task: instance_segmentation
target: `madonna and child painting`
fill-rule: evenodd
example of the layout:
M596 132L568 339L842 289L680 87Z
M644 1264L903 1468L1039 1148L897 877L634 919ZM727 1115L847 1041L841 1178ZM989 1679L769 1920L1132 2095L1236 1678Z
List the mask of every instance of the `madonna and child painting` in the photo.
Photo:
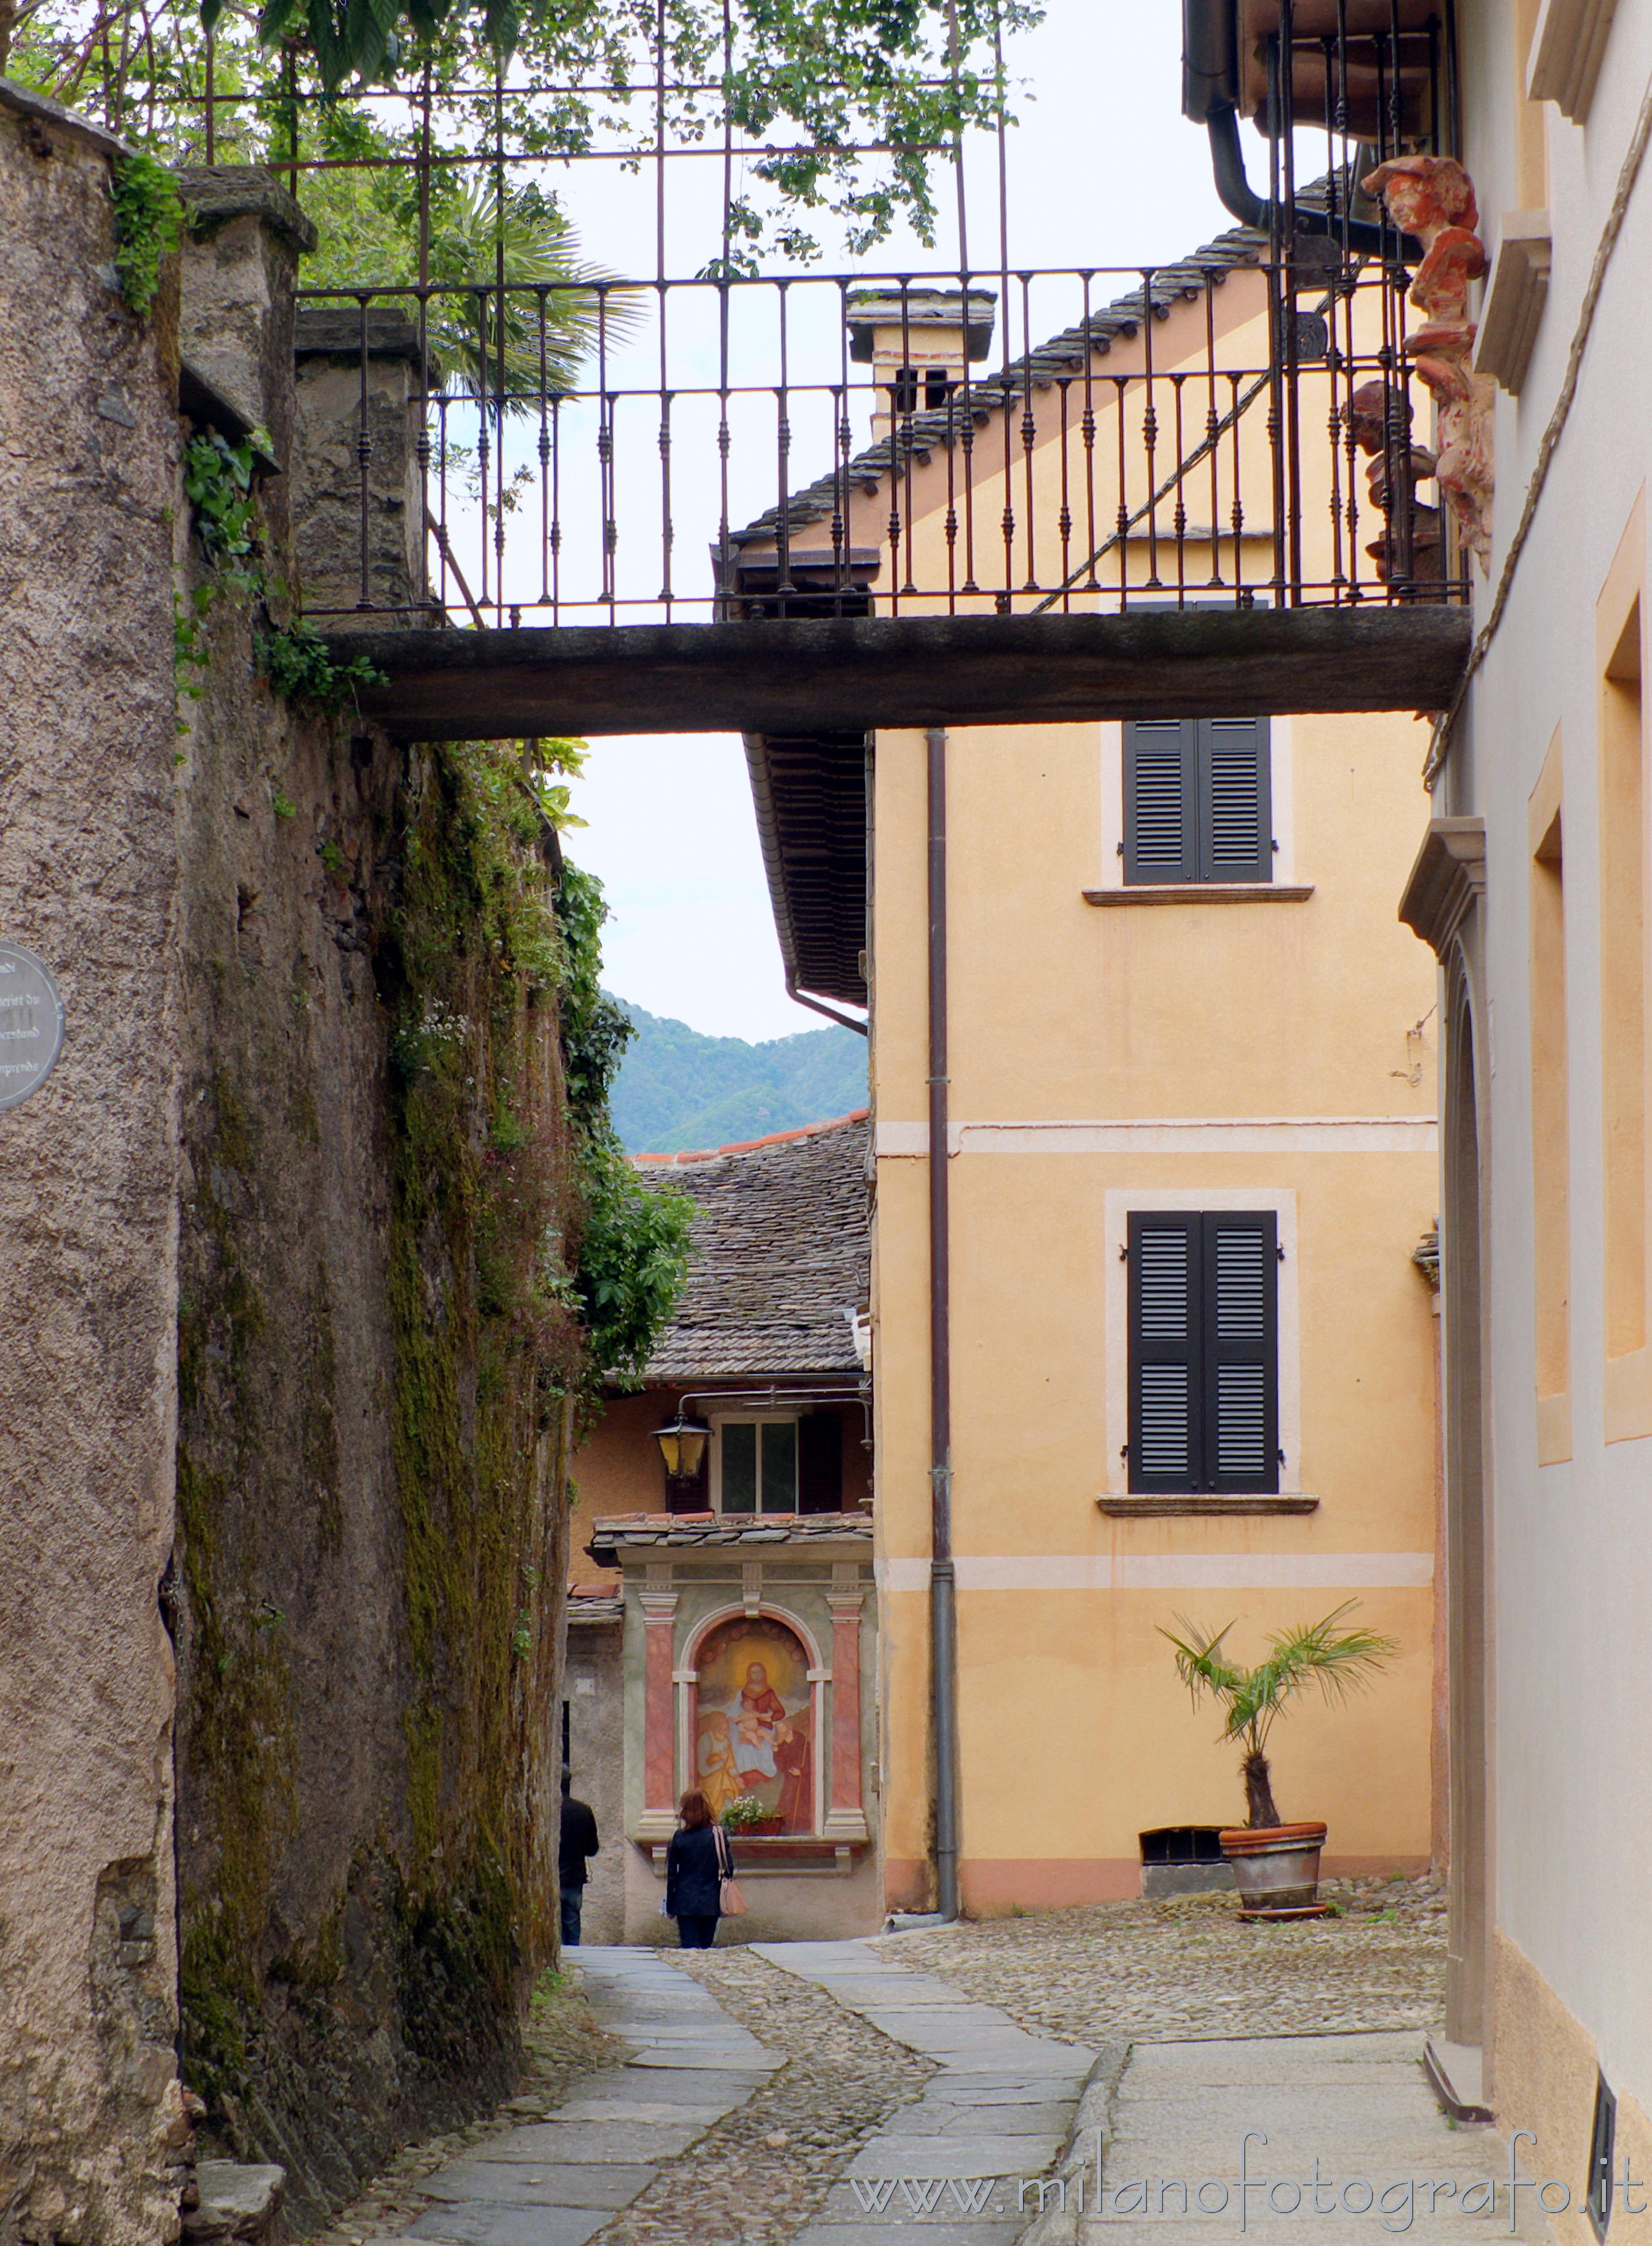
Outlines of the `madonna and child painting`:
M734 1802L753 1799L765 1814L746 1831L806 1834L813 1830L813 1772L807 1658L797 1636L777 1621L738 1616L719 1625L704 1643L697 1671L696 1765L697 1781L719 1822Z

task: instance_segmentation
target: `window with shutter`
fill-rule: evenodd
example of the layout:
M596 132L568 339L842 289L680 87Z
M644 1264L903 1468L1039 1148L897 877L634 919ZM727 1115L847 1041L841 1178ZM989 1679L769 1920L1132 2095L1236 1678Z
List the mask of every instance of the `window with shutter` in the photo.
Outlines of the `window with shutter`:
M1137 721L1124 725L1125 883L1271 881L1273 873L1268 720L1248 718Z
M1193 720L1130 722L1125 725L1125 875L1127 882L1184 882L1198 879L1196 799L1197 726Z
M801 1417L798 1422L799 1481L799 1511L806 1514L838 1512L842 1509L842 1421L834 1411L816 1411Z
M1136 1494L1273 1494L1278 1491L1277 1269L1276 1221L1273 1212L1135 1212L1129 1218L1130 1489Z

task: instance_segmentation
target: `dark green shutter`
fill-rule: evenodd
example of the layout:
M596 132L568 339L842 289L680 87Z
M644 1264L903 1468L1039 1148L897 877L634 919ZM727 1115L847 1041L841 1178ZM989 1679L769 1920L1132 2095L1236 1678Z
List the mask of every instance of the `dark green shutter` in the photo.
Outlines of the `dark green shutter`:
M1197 879L1197 726L1193 720L1126 722L1123 727L1125 828L1125 880L1128 884L1187 882Z
M1125 875L1126 884L1267 881L1273 879L1269 732L1267 718L1133 721L1124 724Z
M1128 1222L1129 1487L1132 1494L1275 1494L1279 1488L1276 1220L1272 1211L1229 1213L1132 1212Z
M1272 853L1268 720L1254 718L1201 720L1199 729L1199 880L1216 881L1265 881L1272 879Z
M1202 1487L1200 1344L1201 1222L1198 1215L1131 1213L1128 1229L1130 1426L1129 1486L1132 1493L1186 1493Z
M1276 1219L1272 1212L1220 1212L1203 1215L1204 1330L1204 1441L1207 1487L1215 1492L1269 1494L1278 1491L1277 1302Z
M805 1514L835 1513L842 1510L841 1419L834 1411L819 1411L804 1415L798 1422L799 1455L799 1512Z

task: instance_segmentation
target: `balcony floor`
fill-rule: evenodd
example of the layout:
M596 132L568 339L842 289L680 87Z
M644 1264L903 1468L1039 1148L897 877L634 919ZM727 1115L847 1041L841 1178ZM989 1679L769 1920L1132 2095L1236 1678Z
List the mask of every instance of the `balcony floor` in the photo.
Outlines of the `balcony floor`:
M1423 606L1234 610L1145 609L1120 616L938 616L473 630L352 630L334 634L336 653L366 656L390 682L360 694L361 712L404 738L512 738L632 732L792 732L898 727L1033 725L1132 718L1441 710L1451 701L1468 658L1473 621L1465 609Z

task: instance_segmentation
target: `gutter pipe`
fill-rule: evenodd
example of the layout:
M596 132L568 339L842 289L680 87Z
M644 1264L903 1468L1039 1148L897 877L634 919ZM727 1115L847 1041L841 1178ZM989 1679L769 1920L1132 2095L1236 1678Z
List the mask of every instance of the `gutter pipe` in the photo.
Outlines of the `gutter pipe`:
M928 1207L930 1319L931 1513L930 1613L932 1719L935 1775L936 1911L924 1916L929 1923L944 1924L957 1919L959 1906L955 1582L952 1551L951 1467L947 836L947 732L933 727L927 732L928 962Z
M785 987L787 996L799 1004L814 1011L837 1024L866 1037L869 1035L867 1022L847 1015L826 1004L817 997L804 992L799 989L792 971L787 968L785 977Z
M933 727L926 734L928 825L928 1182L932 1490L930 1586L931 1709L935 1769L935 1843L937 1909L930 1912L891 1914L885 1922L887 1933L930 1929L954 1923L959 1914L955 1589L951 1535L950 1324L946 772L947 732Z
M1206 117L1216 192L1225 209L1241 223L1284 242L1288 232L1284 210L1255 193L1246 175L1236 109L1227 104L1211 105ZM1422 245L1394 228L1298 204L1294 209L1295 234L1329 237L1365 255L1397 255L1405 262L1414 262L1422 255Z

